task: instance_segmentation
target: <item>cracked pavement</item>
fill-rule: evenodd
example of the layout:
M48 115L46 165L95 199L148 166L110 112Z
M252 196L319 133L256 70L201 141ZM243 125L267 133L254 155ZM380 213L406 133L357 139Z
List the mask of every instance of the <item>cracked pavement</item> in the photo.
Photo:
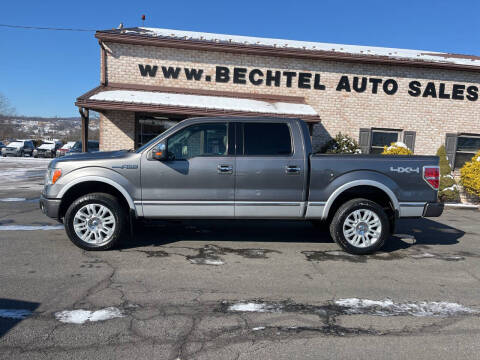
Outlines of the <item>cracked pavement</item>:
M72 245L62 230L0 231L0 309L29 309L34 313L24 319L0 319L0 359L244 359L421 358L425 359L478 358L480 347L480 322L478 313L462 313L443 316L376 316L373 311L347 313L333 303L336 299L351 298L378 300L389 299L398 303L427 301L456 303L480 311L479 283L480 279L480 212L469 210L447 210L441 219L402 220L383 252L365 257L352 256L344 253L330 240L325 230L315 228L307 222L269 221L172 221L138 225L135 240L124 243L121 249L104 252L85 252ZM52 225L56 224L41 214L36 201L0 202L0 225ZM81 324L62 323L54 317L57 312L76 309L97 310L110 307L121 309L122 317ZM0 198L14 197L37 198L39 192L25 184L16 190L0 188ZM263 312L229 310L229 306L240 302L268 304L274 310Z

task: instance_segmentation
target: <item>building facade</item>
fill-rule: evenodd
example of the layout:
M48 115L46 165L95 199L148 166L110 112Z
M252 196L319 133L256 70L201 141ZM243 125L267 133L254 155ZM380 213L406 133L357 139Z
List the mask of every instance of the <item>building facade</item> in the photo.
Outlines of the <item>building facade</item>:
M441 145L446 145L449 159L457 167L480 148L480 114L479 110L480 58L473 56L393 49L304 42L156 29L136 28L97 32L101 53L101 73L100 86L79 97L75 105L83 109L91 109L100 112L100 150L136 148L178 121L194 116L207 116L265 115L301 118L308 122L315 150L319 151L326 142L340 132L349 135L359 142L363 153L377 153L393 141L402 141L417 154L434 155Z

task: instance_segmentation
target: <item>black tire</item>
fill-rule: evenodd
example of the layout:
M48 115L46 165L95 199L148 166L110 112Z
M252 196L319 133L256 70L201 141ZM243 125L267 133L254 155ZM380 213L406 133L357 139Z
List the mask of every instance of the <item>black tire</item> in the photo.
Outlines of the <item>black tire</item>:
M67 235L74 244L82 249L92 251L107 250L111 249L118 245L124 237L128 235L128 222L127 211L121 204L116 197L105 193L92 193L80 197L71 204L67 210L65 215L64 222ZM111 212L115 219L115 223L113 233L106 243L99 245L94 244L84 241L75 232L73 224L75 216L80 209L89 204L99 204L104 206Z
M383 208L378 204L372 201L365 199L360 198L356 199L353 199L340 206L336 212L330 224L330 233L334 241L344 250L349 253L358 255L371 254L383 247L383 246L390 235L390 223L387 215ZM351 244L345 237L343 229L345 220L357 210L369 210L378 216L381 224L381 230L377 240L371 245L362 247Z

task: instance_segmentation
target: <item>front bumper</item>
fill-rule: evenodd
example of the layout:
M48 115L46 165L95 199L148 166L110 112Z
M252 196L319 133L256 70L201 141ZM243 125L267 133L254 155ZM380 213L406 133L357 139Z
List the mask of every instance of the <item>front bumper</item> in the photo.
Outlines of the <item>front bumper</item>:
M59 219L59 213L61 200L59 199L48 199L41 195L39 203L40 208L42 212L50 218Z
M424 208L423 217L440 217L443 212L444 208L444 204L442 203L437 202L435 203L427 203Z

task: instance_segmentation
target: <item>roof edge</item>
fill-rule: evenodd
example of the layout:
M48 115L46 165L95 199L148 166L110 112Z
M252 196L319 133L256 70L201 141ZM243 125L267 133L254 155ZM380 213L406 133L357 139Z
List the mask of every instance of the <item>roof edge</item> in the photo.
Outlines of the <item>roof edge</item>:
M128 44L150 46L165 47L192 50L225 52L241 54L280 57L308 59L330 61L353 62L368 64L395 65L414 67L480 72L480 66L420 60L403 59L377 55L362 55L347 53L343 53L332 51L299 49L291 48L277 48L254 44L216 43L193 39L186 39L160 38L143 35L128 33L114 33L109 30L100 30L95 33L95 37L101 41Z

